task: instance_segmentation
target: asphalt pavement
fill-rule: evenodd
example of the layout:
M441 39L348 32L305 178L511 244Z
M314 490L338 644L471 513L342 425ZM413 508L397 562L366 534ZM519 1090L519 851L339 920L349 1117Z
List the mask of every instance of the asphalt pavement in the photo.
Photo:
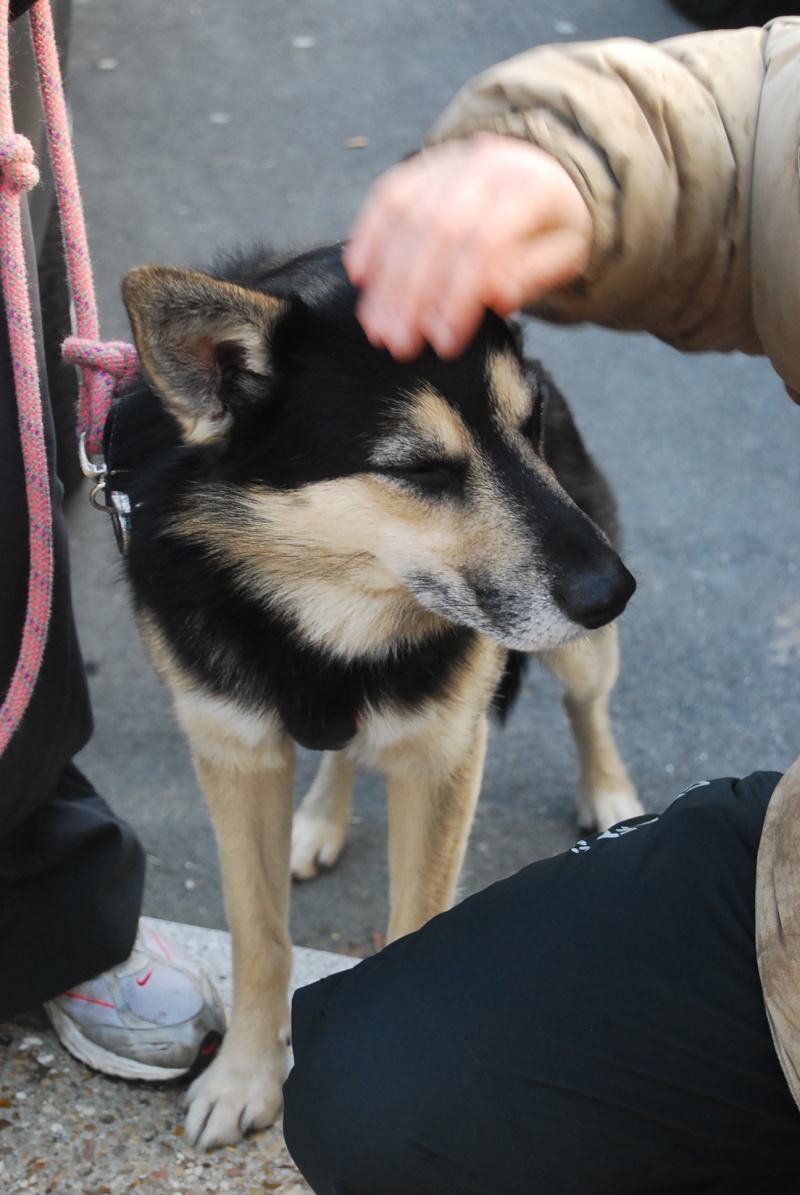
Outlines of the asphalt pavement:
M692 27L662 0L295 0L290 4L253 0L75 0L70 77L71 106L103 331L110 338L129 335L118 289L126 269L147 262L202 266L220 250L257 241L298 248L344 236L371 179L421 142L426 130L459 86L477 71L536 43L621 35L656 40ZM621 623L623 663L613 709L620 746L647 810L659 810L684 787L701 778L788 766L799 750L800 602L796 557L800 416L765 362L734 356L684 358L653 339L588 329L556 329L528 322L527 341L567 393L591 449L615 486L625 531L626 559L640 586ZM95 783L137 828L150 856L146 913L214 928L225 924L213 835L180 732L138 640L110 528L81 495L71 510L76 605L94 698L97 731L80 761ZM575 756L554 680L534 668L508 726L493 731L484 786L462 883L464 895L538 858L570 847L576 836L574 806ZM386 925L385 803L380 777L361 776L350 838L338 868L293 892L292 930L295 943L332 950L370 951ZM317 760L302 754L297 793L310 781Z

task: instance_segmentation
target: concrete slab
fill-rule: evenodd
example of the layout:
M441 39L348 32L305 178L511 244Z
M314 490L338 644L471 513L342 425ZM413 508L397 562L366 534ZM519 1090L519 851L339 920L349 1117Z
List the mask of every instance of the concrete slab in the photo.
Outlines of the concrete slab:
M226 1147L209 1154L197 1153L183 1141L183 1087L179 1084L150 1084L123 1082L92 1072L65 1052L40 1011L0 1025L0 1191L5 1195L73 1195L112 1195L132 1191L178 1195L271 1192L275 1195L306 1195L310 1191L288 1156L279 1125L234 1147ZM159 930L202 962L213 979L228 1009L231 1001L230 935L223 931L157 920ZM354 965L357 960L307 948L294 948L292 989Z

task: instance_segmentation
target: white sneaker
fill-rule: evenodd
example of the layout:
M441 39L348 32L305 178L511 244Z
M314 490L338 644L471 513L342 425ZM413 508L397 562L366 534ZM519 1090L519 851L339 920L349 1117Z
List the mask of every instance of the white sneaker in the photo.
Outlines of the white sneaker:
M148 924L140 922L134 950L126 962L46 1003L44 1007L58 1038L70 1053L90 1067L104 1073L128 1079L159 1081L177 1078L206 1065L216 1053L226 1029L226 1015L221 1000L204 970L182 950L165 942L162 936Z

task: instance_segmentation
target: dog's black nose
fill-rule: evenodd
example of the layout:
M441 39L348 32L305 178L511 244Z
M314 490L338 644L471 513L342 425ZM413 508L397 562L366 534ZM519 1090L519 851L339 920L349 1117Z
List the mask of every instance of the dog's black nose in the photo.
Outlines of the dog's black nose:
M589 567L571 570L558 578L552 591L555 602L564 613L574 622L588 630L598 629L617 618L624 610L636 587L636 580L613 551L608 556Z

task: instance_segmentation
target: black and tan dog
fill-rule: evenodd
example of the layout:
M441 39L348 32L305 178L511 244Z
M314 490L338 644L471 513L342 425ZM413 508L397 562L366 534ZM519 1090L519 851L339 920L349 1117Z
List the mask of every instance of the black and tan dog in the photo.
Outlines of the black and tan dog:
M345 836L355 764L364 759L387 774L390 831L391 939L412 930L451 903L480 786L490 705L508 697L521 653L534 653L561 679L581 761L579 823L601 828L642 811L609 731L608 698L618 669L614 626L635 585L610 543L615 537L614 499L585 450L562 397L539 367L522 359L516 335L504 321L489 315L463 357L445 364L430 351L403 365L369 345L354 316L354 297L335 246L281 262L263 255L209 275L151 266L133 271L123 291L146 377L115 409L106 436L111 488L130 502L127 562L138 618L157 669L170 688L214 822L233 943L235 992L232 1020L221 1054L190 1088L189 1137L207 1148L269 1123L278 1114L287 1059L290 944L286 925L291 863L299 878L335 861ZM297 812L292 845L293 742L326 750L318 778Z

